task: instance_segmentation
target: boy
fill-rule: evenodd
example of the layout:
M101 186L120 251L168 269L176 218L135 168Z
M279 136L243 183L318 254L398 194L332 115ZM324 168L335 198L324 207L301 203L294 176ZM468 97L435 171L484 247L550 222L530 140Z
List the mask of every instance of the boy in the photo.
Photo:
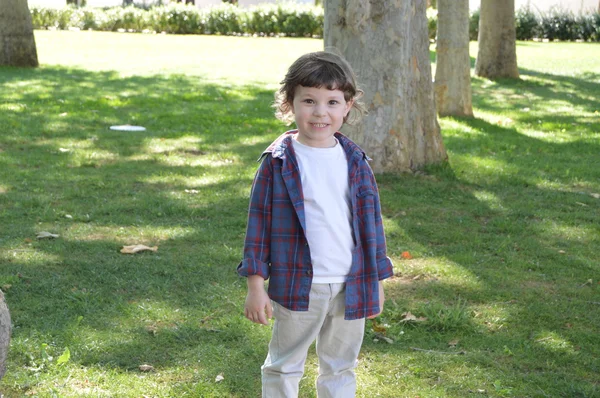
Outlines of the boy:
M338 132L343 123L348 122L350 111L361 114L364 110L358 100L362 92L357 88L354 74L349 64L339 56L324 51L303 55L290 67L276 98L277 117L285 121L295 120L297 130L287 131L266 149L254 180L251 196L243 259L238 268L238 274L247 277L248 291L245 306L245 316L253 322L268 325L268 318L275 318L268 354L262 369L263 398L297 397L308 349L315 339L319 365L317 392L319 398L338 397L354 397L356 389L355 369L364 333L365 318L376 317L383 309L384 295L381 281L393 275L392 263L387 256L377 186L366 155L356 144ZM265 279L270 279L267 293L264 288Z

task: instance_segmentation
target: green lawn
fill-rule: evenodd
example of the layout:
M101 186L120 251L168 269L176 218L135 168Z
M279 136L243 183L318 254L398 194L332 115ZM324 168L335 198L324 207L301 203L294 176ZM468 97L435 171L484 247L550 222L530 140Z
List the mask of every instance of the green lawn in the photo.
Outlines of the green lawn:
M272 117L273 92L289 64L301 53L322 49L322 41L309 39L279 39L37 31L36 36L41 67L34 70L0 68L0 285L12 310L13 332L8 370L0 388L5 397L259 397L260 366L266 354L270 329L249 323L242 315L246 283L234 273L241 254L250 186L261 150L286 127ZM359 397L599 397L600 393L600 87L600 45L578 43L518 43L518 56L522 80L495 82L473 78L474 119L440 119L450 162L419 175L379 175L388 245L397 276L385 283L388 305L376 324L370 321L358 371ZM316 357L311 352L301 397L313 397ZM119 254L122 245L139 244L159 247L157 253ZM140 124L146 132L123 132L108 130L114 124ZM61 235L55 240L36 240L41 230ZM426 321L404 322L406 311ZM154 367L150 372L139 371L144 363Z

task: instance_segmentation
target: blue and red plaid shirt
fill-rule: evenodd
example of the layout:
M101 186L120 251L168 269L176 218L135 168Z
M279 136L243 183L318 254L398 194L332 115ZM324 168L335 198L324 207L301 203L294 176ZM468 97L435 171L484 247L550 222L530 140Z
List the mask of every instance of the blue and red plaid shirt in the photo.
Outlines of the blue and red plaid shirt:
M236 271L242 276L258 275L269 280L268 293L272 300L293 311L307 311L309 306L309 293L311 289L313 272L309 245L304 232L306 227L303 195L299 168L291 140L297 131L293 130L285 133L272 143L263 154L261 163L254 180L251 194L243 258ZM386 254L386 244L381 215L378 188L366 154L356 144L340 133L335 133L347 156L349 185L352 207L354 240L356 245L353 251L351 269L346 281L345 319L359 319L380 313L378 282L393 275L392 263Z

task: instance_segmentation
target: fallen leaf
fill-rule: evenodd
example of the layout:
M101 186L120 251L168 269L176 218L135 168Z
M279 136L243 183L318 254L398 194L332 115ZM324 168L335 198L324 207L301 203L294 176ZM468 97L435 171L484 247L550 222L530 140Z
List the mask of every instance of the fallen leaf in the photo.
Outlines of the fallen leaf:
M387 329L386 328L384 325L377 323L374 319L372 322L372 328L374 332L379 333L385 333Z
M375 335L376 338L374 340L376 343L379 339L383 340L389 344L393 344L394 342L394 340L381 334L377 333Z
M44 231L37 233L37 239L47 239L58 238L59 236L60 235L49 233L51 232Z
M224 378L224 377L222 373L218 375L217 375L215 379L215 382L220 382L225 379Z
M459 341L458 339L455 339L448 342L448 346L451 347L456 347L458 345Z
M409 251L404 251L403 253L402 251L401 258L406 259L411 259L413 258Z
M154 370L154 367L150 365L146 364L143 364L139 366L139 370L142 372L149 372Z
M413 314L410 312L406 312L402 314L403 318L403 319L400 320L400 322L422 322L427 320L427 318L423 317L417 317Z
M124 254L135 254L142 251L151 251L156 252L158 248L157 246L150 247L143 245L139 244L137 245L123 246L123 247L120 252Z
M566 251L562 250L559 250L558 253L562 254L566 254Z
M600 194L598 193L591 193L590 195L595 198L598 199L600 199Z

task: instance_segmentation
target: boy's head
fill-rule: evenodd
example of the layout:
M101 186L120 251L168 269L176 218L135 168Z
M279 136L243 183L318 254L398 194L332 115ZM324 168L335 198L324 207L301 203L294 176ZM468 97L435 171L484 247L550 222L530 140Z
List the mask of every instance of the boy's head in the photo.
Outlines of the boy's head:
M288 123L294 121L294 110L293 105L297 87L299 86L311 88L325 88L329 90L339 90L343 93L345 101L352 104L350 111L344 118L344 122L350 124L355 120L360 118L365 112L364 108L358 100L364 93L357 86L356 77L349 63L340 56L330 52L321 51L306 54L297 59L289 68L280 88L276 94L275 105L277 118Z

